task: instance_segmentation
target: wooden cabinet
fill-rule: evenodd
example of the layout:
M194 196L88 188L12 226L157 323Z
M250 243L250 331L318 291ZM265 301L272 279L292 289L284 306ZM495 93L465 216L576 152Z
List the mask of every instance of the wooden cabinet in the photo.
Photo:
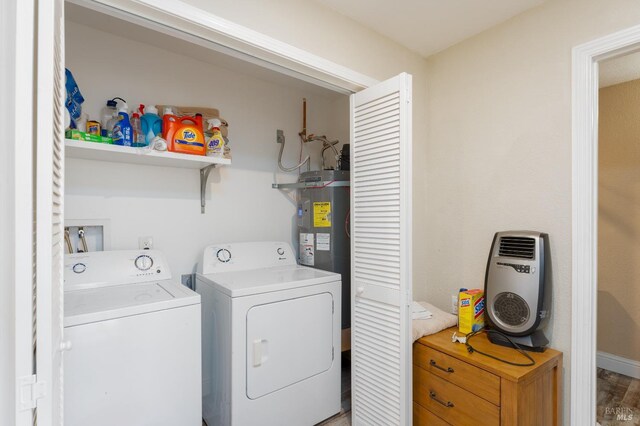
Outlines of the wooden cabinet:
M544 353L530 353L536 363L528 367L513 366L493 359L478 353L469 353L463 344L451 342L451 335L457 329L451 328L436 334L424 337L415 342L413 348L413 422L415 426L427 425L480 426L500 426L559 425L562 353L549 348ZM513 349L491 344L484 333L474 337L471 343L474 348L512 362L522 363L528 360Z

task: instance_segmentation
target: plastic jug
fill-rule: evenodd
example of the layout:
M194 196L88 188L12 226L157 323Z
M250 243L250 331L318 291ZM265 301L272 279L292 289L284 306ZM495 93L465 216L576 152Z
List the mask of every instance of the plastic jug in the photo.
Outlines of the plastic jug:
M162 118L162 136L167 142L167 149L172 152L171 142L177 126L171 123L175 123L180 118L174 114L171 107L165 107L164 112Z
M112 136L113 140L113 144L117 145L128 146L132 146L133 140L133 130L130 122L128 112L127 113L128 108L126 103L122 103L122 105L118 112L117 122L115 124L113 128Z
M151 105L145 108L145 106L141 104L140 107L140 112L144 114L141 117L141 128L142 132L145 136L146 145L149 145L153 139L157 135L162 135L162 118L158 115L158 111L155 106Z
M206 151L201 114L196 114L194 118L190 116L178 117L171 113L163 115L163 125L164 137L168 144L168 149L173 152L200 155L205 155Z
M126 102L125 100L119 97L116 97L107 101L105 107L103 107L101 114L101 132L102 136L111 137L112 130L116 120L115 120L118 115L117 100L119 100L122 102Z

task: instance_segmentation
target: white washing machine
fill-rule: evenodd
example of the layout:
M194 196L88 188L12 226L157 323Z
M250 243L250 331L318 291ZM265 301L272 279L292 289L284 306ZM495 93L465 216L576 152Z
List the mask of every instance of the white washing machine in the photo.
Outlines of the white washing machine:
M119 425L142 426L201 426L201 361L200 296L171 278L169 266L161 252L135 250L74 254L65 256L64 332L66 340L71 342L71 349L64 355L64 413L66 426L110 426Z
M340 411L340 328L341 280L339 274L296 265L295 255L288 243L279 242L221 244L210 246L205 249L196 280L196 291L202 296L203 364L203 416L209 426L249 426L258 425L299 426L314 425Z

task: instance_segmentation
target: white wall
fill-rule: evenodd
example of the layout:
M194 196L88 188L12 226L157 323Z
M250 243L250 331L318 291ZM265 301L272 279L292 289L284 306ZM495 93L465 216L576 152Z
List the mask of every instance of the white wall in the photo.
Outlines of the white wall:
M571 48L577 45L640 22L640 8L636 0L556 0L549 1L498 26L429 58L428 75L428 146L425 157L427 173L427 216L429 241L426 260L428 298L439 306L448 306L450 296L458 287L482 286L489 247L494 231L529 228L550 233L553 269L553 312L548 334L551 338L551 346L564 352L564 393L565 423L568 424L571 303Z
M197 170L110 163L67 158L66 169L66 219L110 218L112 249L137 248L139 236L154 236L154 248L164 250L175 275L193 272L205 245L217 242L275 239L292 242L295 206L283 192L271 188L272 181L295 181L295 174L275 173L279 145L275 143L276 129L283 129L287 138L285 164L297 162L298 133L301 127L303 97L307 97L309 132L345 138L344 128L349 119L346 113L336 117L336 111L348 106L348 98L274 84L161 49L67 22L67 66L73 73L86 100L83 110L96 117L105 100L120 95L132 106L142 103L209 106L219 108L223 117L229 121L233 165L213 170L209 179L206 214L200 214L199 174ZM108 52L87 57L88 46L94 52Z

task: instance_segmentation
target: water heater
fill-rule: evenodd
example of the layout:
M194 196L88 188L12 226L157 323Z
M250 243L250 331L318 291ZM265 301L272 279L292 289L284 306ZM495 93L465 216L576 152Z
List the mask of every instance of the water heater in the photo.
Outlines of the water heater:
M341 318L342 328L348 328L350 324L350 251L349 228L350 196L349 192L350 178L349 170L324 170L322 171L311 171L300 174L298 181L303 186L298 189L297 224L299 243L299 263L304 265L342 274L342 299Z

